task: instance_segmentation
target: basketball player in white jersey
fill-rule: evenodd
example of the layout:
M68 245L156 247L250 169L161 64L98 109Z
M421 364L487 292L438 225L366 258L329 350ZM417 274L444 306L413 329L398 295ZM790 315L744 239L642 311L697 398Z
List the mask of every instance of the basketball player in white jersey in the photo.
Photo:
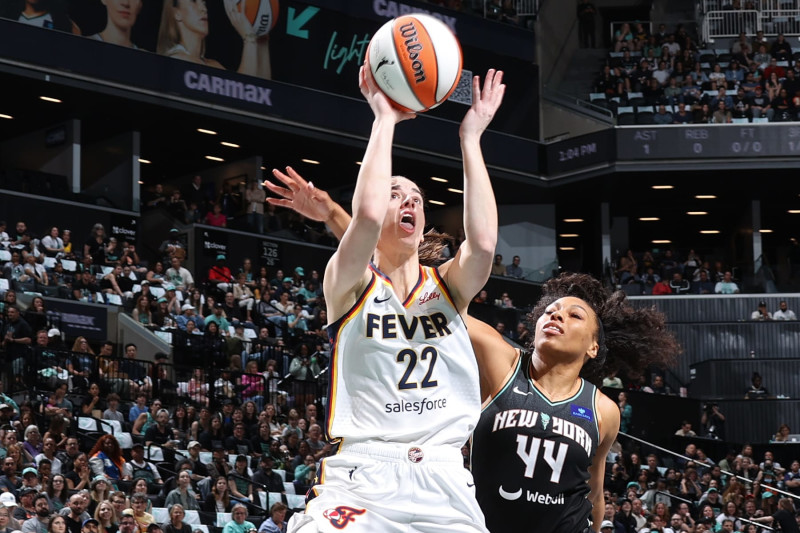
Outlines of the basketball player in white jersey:
M666 328L664 315L652 309L632 309L621 292L611 294L596 280L583 274L566 274L545 284L542 297L529 318L537 321L536 334L528 352L517 350L504 341L493 327L466 316L478 363L484 408L473 438L472 462L479 502L490 532L525 531L554 533L599 530L603 512L604 458L617 433L619 417L618 407L591 384L608 374L608 368L623 369L636 375L652 365L667 366L680 350L673 336ZM267 182L268 189L281 197L268 199L275 205L291 208L311 219L325 222L337 237L343 236L351 217L325 193L289 168L286 175L276 170L274 174L287 188ZM432 239L420 245L420 260L430 264L441 244ZM543 461L532 450L531 442L544 442L535 449L544 451ZM513 421L541 419L541 423L508 423Z
M361 68L359 85L376 117L354 191L352 220L326 270L323 287L332 323L329 330L333 347L327 435L341 442L339 454L322 461L317 484L311 489L304 518L293 524L291 531L338 531L344 527L357 532L486 532L482 514L475 499L471 475L464 469L460 450L478 421L480 398L477 366L461 314L488 277L497 239L497 213L493 192L480 147L480 138L501 103L504 91L501 72L489 71L482 89L477 77L473 80L474 102L462 122L460 132L464 169L464 227L466 239L453 260L438 269L420 267L417 251L425 223L422 193L411 180L391 175L391 150L395 124L414 115L397 110L374 84L367 66Z

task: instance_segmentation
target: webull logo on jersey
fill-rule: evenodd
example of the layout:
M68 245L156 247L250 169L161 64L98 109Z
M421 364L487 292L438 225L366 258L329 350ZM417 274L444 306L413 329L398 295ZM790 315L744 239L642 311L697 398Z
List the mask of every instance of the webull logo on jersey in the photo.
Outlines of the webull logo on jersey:
M546 429L548 424L552 424L551 430L554 434L562 436L574 441L578 444L586 451L587 455L591 454L592 441L590 435L582 428L573 423L563 419L534 411L523 409L511 409L499 412L495 416L492 432L513 428L530 428L535 427L538 421L541 420L542 427Z
M563 494L551 495L538 492L531 492L530 490L526 490L526 501L543 505L564 505L565 501L565 498ZM499 495L506 500L513 501L517 500L523 496L523 488L515 492L511 492L504 490L503 486L500 486L498 490Z

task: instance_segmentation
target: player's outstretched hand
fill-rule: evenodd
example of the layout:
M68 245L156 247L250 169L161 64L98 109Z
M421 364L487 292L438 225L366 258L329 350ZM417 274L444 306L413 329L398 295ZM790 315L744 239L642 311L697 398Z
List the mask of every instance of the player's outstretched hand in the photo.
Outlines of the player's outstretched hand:
M396 123L406 120L415 118L417 114L410 112L404 112L393 106L388 98L380 89L375 82L368 63L368 62L360 68L359 75L359 87L363 95L371 107L376 118L380 118L384 117L392 120Z
M273 175L286 186L283 187L267 180L263 184L272 192L281 198L267 198L267 202L273 205L288 208L312 220L323 222L329 219L335 205L328 193L315 187L312 182L307 181L292 168L287 166L285 174L277 169L273 169Z
M492 120L502 101L506 87L502 82L503 72L490 69L487 73L482 90L479 76L473 76L473 103L463 120L460 127L460 135L462 139L472 136L480 137Z

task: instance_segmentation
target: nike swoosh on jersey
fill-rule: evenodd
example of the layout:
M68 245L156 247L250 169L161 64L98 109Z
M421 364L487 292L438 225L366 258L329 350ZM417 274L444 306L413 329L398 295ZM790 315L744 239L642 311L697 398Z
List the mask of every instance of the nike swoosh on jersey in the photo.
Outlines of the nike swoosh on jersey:
M531 395L535 394L533 392L529 392L521 391L516 385L512 390L513 390L513 392L524 396Z
M392 298L390 296L386 298L381 300L379 300L377 296L374 298L374 302L377 303L382 303L387 301Z

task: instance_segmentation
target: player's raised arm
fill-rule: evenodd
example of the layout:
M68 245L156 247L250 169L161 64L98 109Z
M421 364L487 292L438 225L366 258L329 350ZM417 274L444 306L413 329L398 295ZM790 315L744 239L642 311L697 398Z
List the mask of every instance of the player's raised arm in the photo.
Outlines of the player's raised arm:
M502 72L489 69L481 89L479 77L473 78L473 104L463 120L459 131L461 143L464 172L464 229L466 238L453 260L441 268L460 311L464 312L470 300L484 285L488 278L496 247L498 226L496 204L489 176L484 161L480 144L481 137L502 102L505 86L502 82Z
M337 239L341 240L351 220L350 216L341 205L332 200L327 192L314 186L312 182L307 181L292 168L287 166L286 173L273 169L273 175L286 186L282 187L269 181L264 182L265 186L280 198L266 198L270 204L291 209L311 220L325 223L331 230Z
M391 152L395 123L415 116L392 107L385 95L377 88L367 66L362 66L359 75L359 86L375 116L370 137L359 172L353 198L353 220L344 235L336 252L328 263L323 285L324 292L328 306L328 313L332 320L337 319L354 304L358 294L368 281L367 267L378 242L383 221L388 208L391 191Z

